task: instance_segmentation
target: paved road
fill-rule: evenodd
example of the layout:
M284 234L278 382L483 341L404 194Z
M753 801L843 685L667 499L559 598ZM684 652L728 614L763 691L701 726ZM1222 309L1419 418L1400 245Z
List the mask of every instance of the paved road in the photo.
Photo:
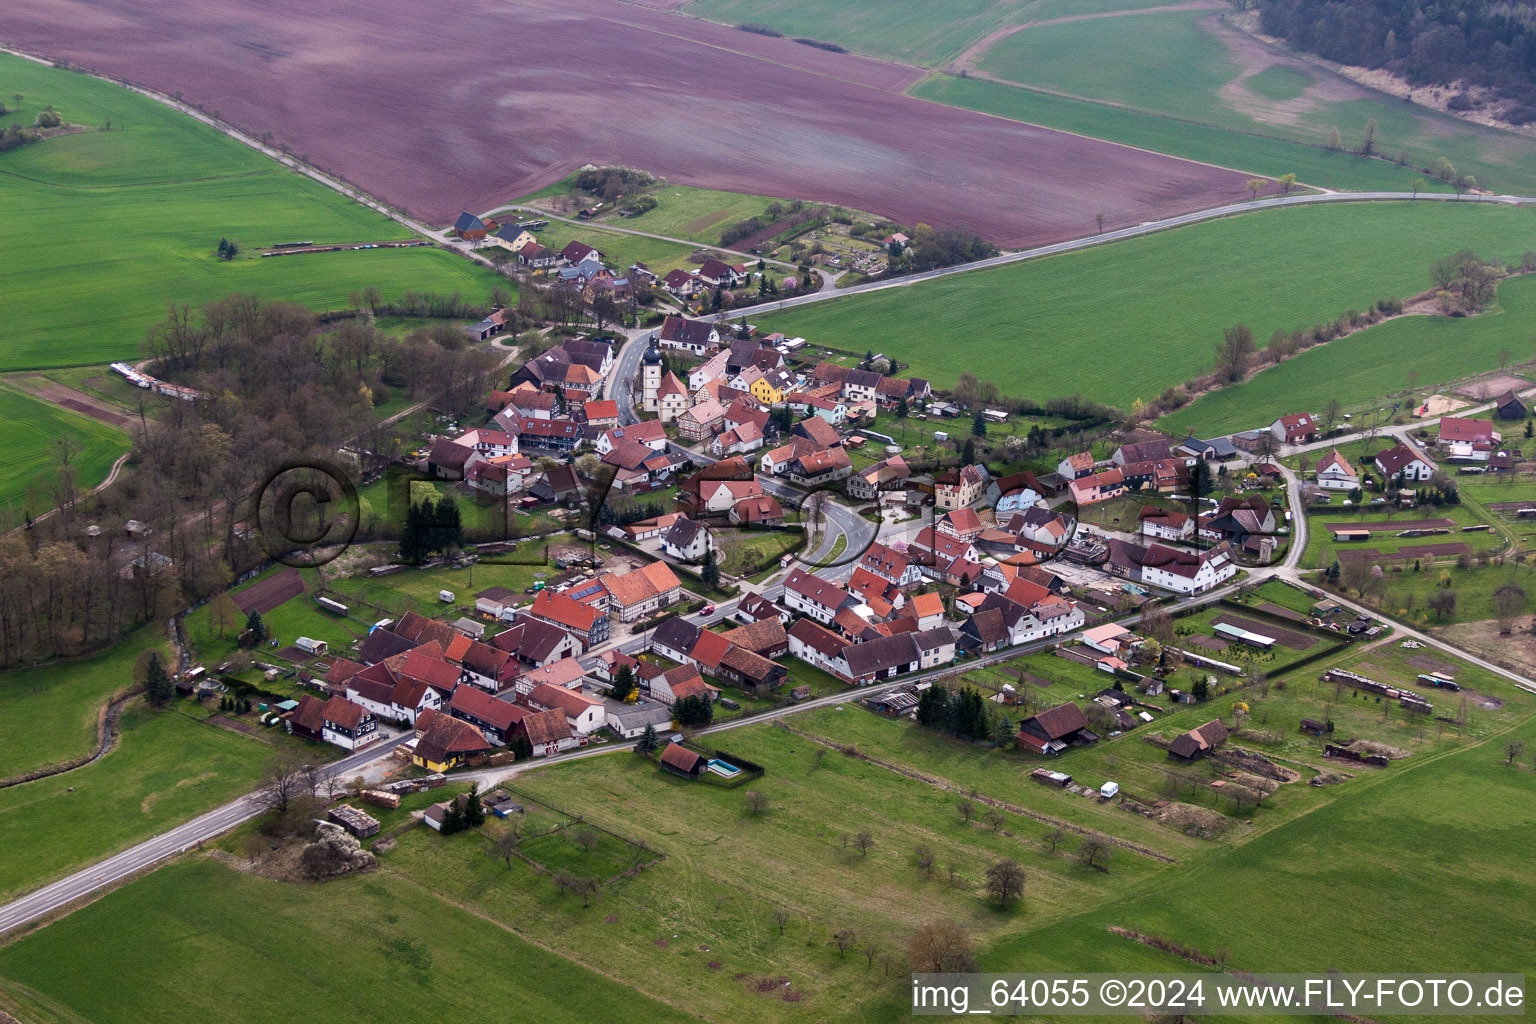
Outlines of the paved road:
M23 926L92 893L112 885L260 815L266 808L260 795L252 792L172 829L0 907L0 934ZM407 733L325 766L325 774L333 776L354 775L366 765L386 755L411 735Z

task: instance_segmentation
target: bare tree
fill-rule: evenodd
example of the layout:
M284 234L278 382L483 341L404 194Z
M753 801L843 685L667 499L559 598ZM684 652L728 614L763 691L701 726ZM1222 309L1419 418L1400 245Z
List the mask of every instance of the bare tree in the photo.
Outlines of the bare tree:
M1025 873L1022 867L1011 859L1004 859L989 867L985 876L985 885L988 895L998 899L1000 909L1006 910L1010 900L1014 898L1022 898L1025 886Z
M862 946L862 950L866 957L866 969L872 967L874 961L880 954L883 950L883 942L877 937L865 938Z
M503 860L508 868L512 867L512 862L520 843L519 826L513 825L509 831L505 832L496 839L493 845L493 855Z
M1110 846L1097 836L1086 836L1079 845L1077 852L1079 857L1087 867L1101 867L1105 871L1110 857Z
M308 790L308 768L296 751L283 749L275 753L269 762L261 778L259 789L262 799L268 808L281 816L286 814L291 803Z
M598 845L598 835L591 828L584 828L576 831L571 837L571 842L584 852L589 853Z
M1507 635L1513 632L1515 621L1524 611L1527 601L1527 593L1516 583L1506 583L1495 590L1493 596L1495 616L1499 622L1501 634Z
M924 845L918 845L914 850L918 866L926 876L931 876L935 862L935 856L931 847Z
M1256 350L1256 345L1252 331L1245 325L1240 324L1223 330L1223 340L1214 346L1216 354L1215 373L1223 380L1230 383L1240 381L1245 376Z
M1384 579L1376 574L1376 564L1365 559L1353 559L1342 563L1340 581L1345 588L1355 593L1357 597L1364 598L1367 594L1378 590Z
M854 946L856 942L856 934L851 928L840 928L832 934L832 943L838 948L840 961L845 958L846 951Z
M998 810L989 808L983 815L983 819L989 827L996 831L1001 831L1002 827L1005 822L1004 816Z
M781 908L775 908L772 913L771 918L778 931L778 935L782 937L790 919L790 914L785 910Z
M1506 744L1505 751L1507 758L1507 765L1513 765L1516 759L1523 751L1524 747L1524 743L1519 741L1511 741Z
M768 809L769 799L765 793L757 790L749 790L744 795L744 802L749 812L755 817L760 815Z
M853 845L862 855L867 857L868 851L874 844L872 834L866 831L858 833L854 838Z
M919 927L909 942L908 957L912 971L918 973L962 972L972 969L976 965L970 939L964 928L955 922L940 920L926 923Z
M1052 854L1056 853L1059 845L1065 840L1065 832L1059 827L1054 827L1042 837L1042 841L1049 849Z
M964 822L968 824L974 819L976 812L976 806L970 800L963 800L959 803L958 808Z

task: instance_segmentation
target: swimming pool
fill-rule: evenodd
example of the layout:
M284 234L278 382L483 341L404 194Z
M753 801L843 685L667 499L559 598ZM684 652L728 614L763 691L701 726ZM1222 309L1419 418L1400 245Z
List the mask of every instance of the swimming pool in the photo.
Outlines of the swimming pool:
M741 773L741 769L722 760L715 758L706 763L709 770L725 778L731 778Z

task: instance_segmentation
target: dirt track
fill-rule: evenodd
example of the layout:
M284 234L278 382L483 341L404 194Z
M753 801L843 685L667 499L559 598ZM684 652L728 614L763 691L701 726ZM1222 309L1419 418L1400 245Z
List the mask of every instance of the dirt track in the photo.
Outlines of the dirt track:
M450 6L394 2L367 7L302 0L285 5L280 19L254 0L172 0L147 6L127 0L10 0L6 33L14 43L200 103L249 132L271 131L313 162L433 222L445 223L462 208L482 210L548 183L585 162L639 165L681 183L833 202L882 213L909 224L920 221L969 227L1008 247L1043 243L1091 233L1098 211L1113 228L1247 197L1242 175L901 96L921 72L907 66L824 51L613 0L465 0Z

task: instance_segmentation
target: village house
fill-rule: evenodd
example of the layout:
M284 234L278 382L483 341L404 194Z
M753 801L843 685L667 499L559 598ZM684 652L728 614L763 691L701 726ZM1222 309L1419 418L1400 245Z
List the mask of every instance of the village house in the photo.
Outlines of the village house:
M417 723L418 735L411 757L413 765L431 772L447 772L460 766L469 758L492 750L492 745L473 725L442 712L434 711L424 715Z
M321 734L323 741L350 751L359 750L380 739L374 715L361 705L340 697L330 697L320 710Z
M534 619L548 623L573 635L580 642L582 652L607 642L611 632L610 620L601 610L591 605L581 603L564 594L554 593L546 589L539 592L527 614Z
M718 699L720 691L706 682L701 676L698 666L694 664L684 664L668 670L649 680L648 693L651 698L670 708L679 700L692 697L713 701Z
M1118 497L1126 493L1125 478L1123 471L1117 467L1095 473L1091 473L1071 480L1068 486L1069 493L1073 501L1080 506L1090 505Z
M1326 490L1350 491L1360 488L1359 473L1337 449L1333 449L1317 461L1315 467L1317 485Z
M664 562L654 562L636 570L620 574L605 574L600 580L608 595L611 613L622 622L630 623L649 616L676 603L680 599L681 583L671 569Z
M669 557L686 562L702 562L713 545L708 529L700 522L686 518L680 518L660 537L660 550Z
M717 457L749 454L762 448L765 442L763 431L753 422L745 422L736 427L728 429L713 440L710 447L711 454Z
M1435 470L1434 465L1405 444L1398 444L1392 448L1379 453L1373 457L1373 463L1377 470L1389 481L1395 481L1400 478L1406 482L1425 482L1431 478Z
M544 683L532 689L525 699L529 706L541 711L558 710L564 714L571 729L579 737L587 737L606 725L606 708L602 700L584 693L577 689Z
M939 511L948 511L973 506L982 495L988 483L988 479L985 469L979 465L971 465L946 471L935 478L935 505Z
M1040 502L1045 494L1045 489L1033 472L1027 470L990 481L983 499L984 503L993 507L996 517L999 522Z
M982 524L976 513L971 508L961 508L947 513L940 518L935 526L938 532L965 542L975 541L982 531Z
M1292 445L1306 443L1316 439L1318 432L1318 428L1315 419L1311 414L1301 413L1283 416L1273 422L1269 428L1271 435L1279 442Z
M915 587L922 582L921 567L906 554L880 542L872 542L861 557L859 567L901 588Z
M845 486L849 496L862 501L874 501L882 492L898 490L911 478L911 470L901 455L895 455L850 475Z
M1094 471L1095 461L1091 453L1087 452L1080 452L1062 459L1057 466L1057 474L1065 481L1069 482L1081 477L1089 475Z
M513 704L499 699L473 686L464 686L456 690L446 709L450 716L474 726L492 746L505 746L510 741L512 728L517 718Z
M742 266L727 264L715 258L709 258L701 265L697 274L699 281L712 288L721 287L728 288L737 286L745 280L745 270Z
M556 663L563 659L573 659L581 652L581 642L575 635L556 625L526 616L516 615L511 625L489 641L489 645L514 655L520 664L526 666L545 667Z
M782 600L789 609L802 613L823 624L831 624L838 611L852 603L852 596L839 585L806 572L796 567L785 580Z
M922 666L922 654L913 634L905 633L899 635L879 637L846 647L843 652L843 661L847 667L844 679L857 686L865 686L909 672L916 671Z
M847 478L853 473L849 453L843 447L833 447L794 458L784 469L783 475L800 486L809 488L833 483Z
M663 348L684 351L700 357L719 346L720 336L718 326L708 321L691 319L674 315L667 315L655 336L658 345Z
M1468 462L1486 462L1490 460L1494 446L1502 441L1502 435L1493 429L1491 422L1458 417L1446 416L1440 420L1438 432L1438 444L1444 450L1447 461Z
M563 710L557 709L534 711L519 708L520 717L513 732L526 738L535 757L551 756L562 751L580 746L580 739L575 735Z
M723 426L726 410L717 399L707 398L684 411L677 419L679 434L684 441L694 443L713 437Z
M842 652L848 645L844 639L807 618L803 618L794 622L787 631L792 656L840 678L848 678L848 668Z
M780 502L769 494L757 497L743 498L732 506L728 514L729 521L734 525L769 527L782 526L785 522L785 512Z
M1187 513L1150 506L1143 506L1138 515L1138 529L1142 536L1155 539L1179 542L1189 542L1195 539L1196 531L1196 519Z
M1117 448L1111 456L1111 462L1123 468L1136 463L1155 462L1171 458L1172 454L1168 442L1161 440L1153 440L1125 444Z
M487 232L487 225L481 218L465 210L456 219L453 226L453 231L458 237L467 241L477 241L485 239Z

